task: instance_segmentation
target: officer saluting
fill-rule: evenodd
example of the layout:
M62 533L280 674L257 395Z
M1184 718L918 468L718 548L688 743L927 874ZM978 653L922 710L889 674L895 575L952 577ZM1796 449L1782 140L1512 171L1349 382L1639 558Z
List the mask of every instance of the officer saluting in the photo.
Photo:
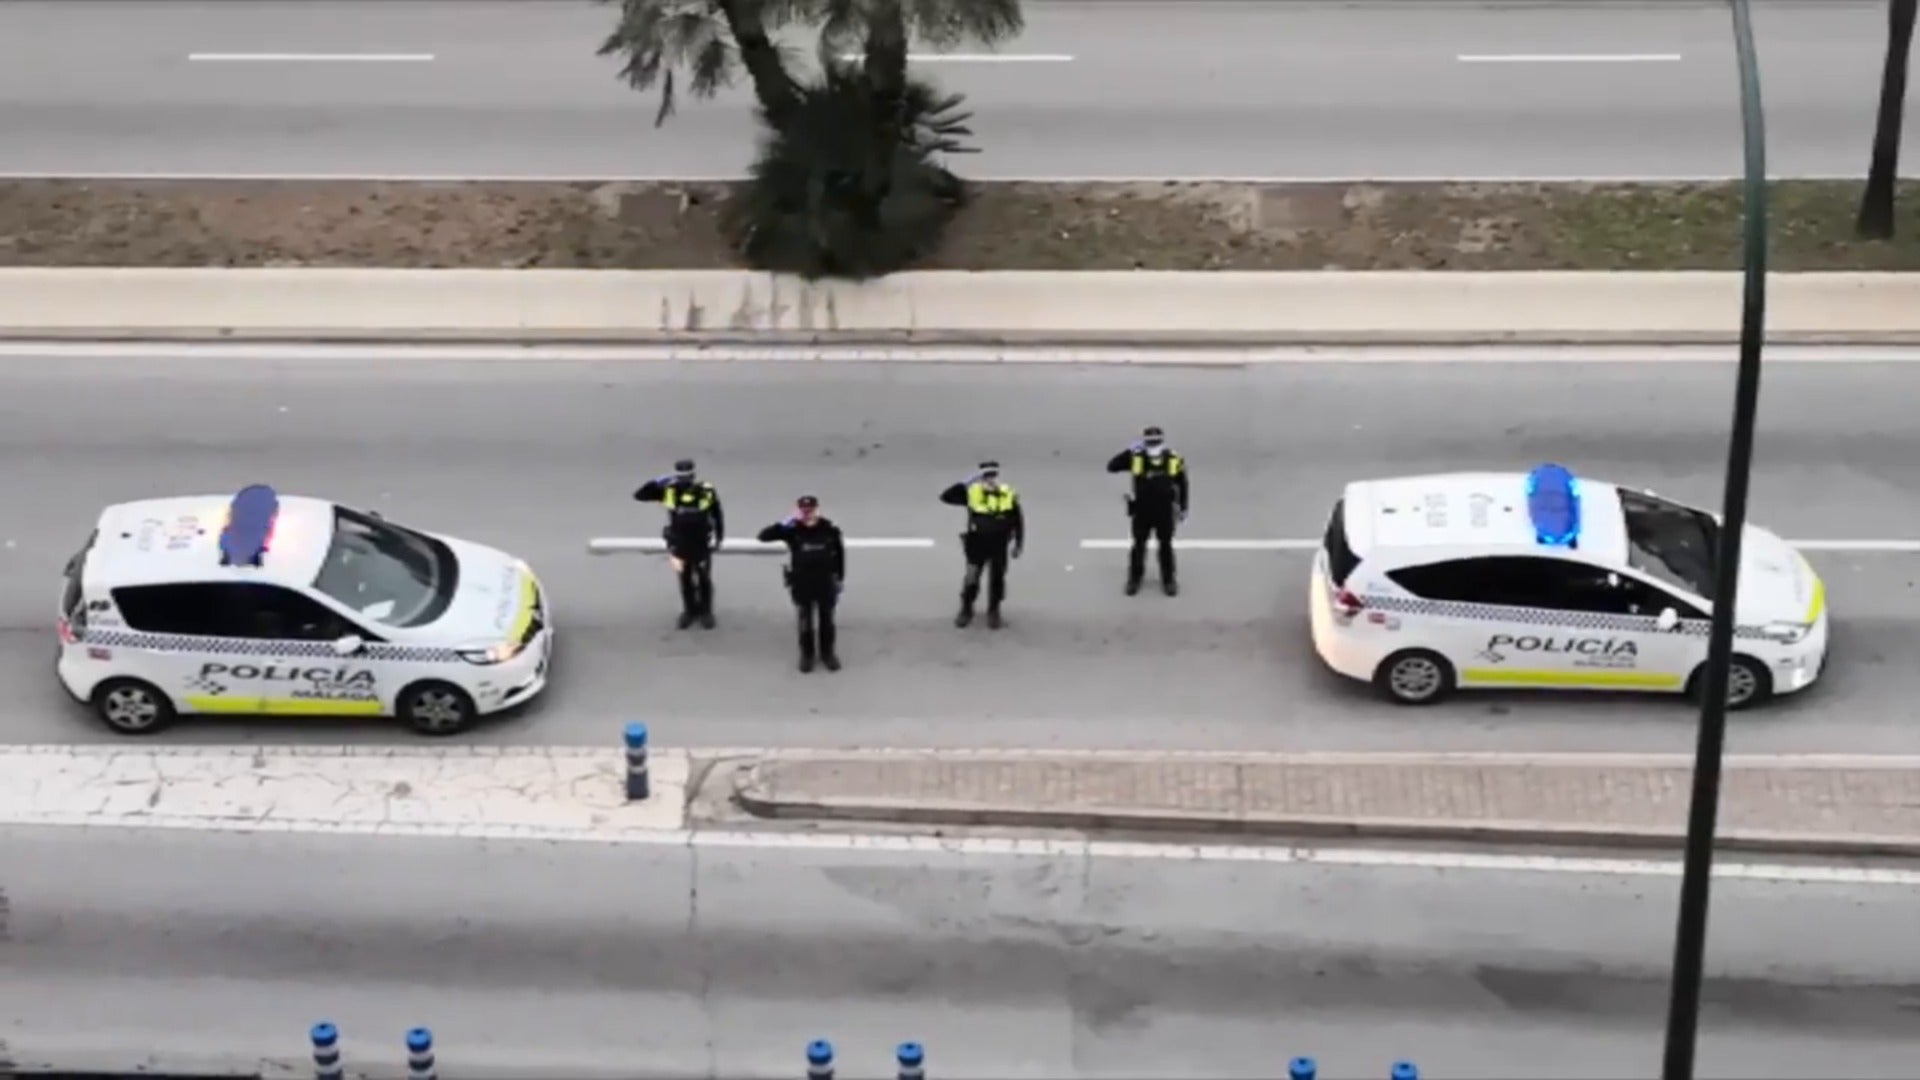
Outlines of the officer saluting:
M816 629L819 661L830 671L840 671L841 663L836 652L835 608L845 577L845 551L843 535L838 526L818 513L819 499L809 494L797 499L795 516L762 529L757 538L764 543L785 543L791 555L784 575L797 614L800 655L799 667L802 672L812 672L816 655Z
M662 503L668 514L663 536L678 573L683 609L677 627L687 629L698 619L706 630L714 628L712 566L712 553L724 540L724 512L715 486L696 478L694 461L683 458L674 464L674 473L647 481L633 494L636 501Z
M961 537L966 564L959 612L954 625L963 628L972 622L983 569L988 572L988 627L1002 628L1001 606L1005 597L1008 557L1018 558L1024 546L1024 515L1015 489L999 481L999 464L994 461L982 462L973 476L946 488L939 497L944 504L967 507L968 529Z
M1131 473L1132 491L1128 498L1132 540L1126 589L1129 597L1138 593L1144 573L1146 548L1149 536L1157 536L1159 569L1163 589L1168 596L1177 595L1176 568L1172 539L1177 523L1184 522L1188 512L1190 487L1189 477L1183 457L1167 445L1161 427L1148 426L1140 439L1108 460L1107 473Z

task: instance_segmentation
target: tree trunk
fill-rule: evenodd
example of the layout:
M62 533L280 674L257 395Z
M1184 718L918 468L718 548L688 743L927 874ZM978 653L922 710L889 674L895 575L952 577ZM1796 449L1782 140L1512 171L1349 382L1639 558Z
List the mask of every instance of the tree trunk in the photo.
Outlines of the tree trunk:
M1891 239L1895 231L1895 195L1909 57L1916 19L1916 0L1889 0L1889 33L1870 169L1856 224L1856 235L1870 239Z
M798 99L798 91L766 29L759 0L715 0L740 51L741 60L753 84L757 100L773 126L779 127L791 113Z
M891 192L894 166L905 133L903 112L909 43L900 0L883 0L871 11L864 51L864 71L873 98L875 129L868 133L867 158L862 179L860 215L870 227L878 227L880 206Z

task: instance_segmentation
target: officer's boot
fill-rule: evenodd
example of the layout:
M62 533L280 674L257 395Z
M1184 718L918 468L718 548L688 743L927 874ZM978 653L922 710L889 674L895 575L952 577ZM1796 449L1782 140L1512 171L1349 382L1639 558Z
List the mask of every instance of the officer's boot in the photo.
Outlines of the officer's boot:
M813 671L815 664L815 636L810 617L804 613L799 616L801 621L799 635L800 657L798 667L803 674Z
M677 628L681 630L685 630L690 628L696 620L696 615L692 610L682 612L677 621Z
M970 569L963 585L960 609L953 622L956 627L964 628L970 625L974 617L975 603L978 597L979 587L977 573Z
M987 616L987 624L990 629L1000 629L1005 625L998 605L992 605L988 607Z

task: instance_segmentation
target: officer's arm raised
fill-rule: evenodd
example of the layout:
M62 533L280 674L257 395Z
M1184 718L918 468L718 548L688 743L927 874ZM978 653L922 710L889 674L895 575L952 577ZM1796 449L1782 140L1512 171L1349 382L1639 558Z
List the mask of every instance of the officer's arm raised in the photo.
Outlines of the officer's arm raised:
M944 489L939 497L941 502L948 505L967 506L967 481L961 481L953 484Z
M662 479L657 478L649 480L636 490L633 497L636 501L653 502L663 501L666 487Z
M761 530L757 538L760 543L770 543L785 542L790 538L792 530L791 522L783 521L768 526Z
M1131 448L1121 451L1108 460L1106 471L1110 473L1126 472L1130 469L1132 452Z

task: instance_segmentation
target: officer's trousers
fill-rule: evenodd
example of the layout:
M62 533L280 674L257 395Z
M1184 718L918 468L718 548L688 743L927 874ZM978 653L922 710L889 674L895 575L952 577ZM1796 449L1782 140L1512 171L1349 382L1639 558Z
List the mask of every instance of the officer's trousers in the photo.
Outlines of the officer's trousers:
M1149 538L1158 538L1158 567L1162 582L1175 581L1176 567L1173 540L1177 519L1175 507L1162 508L1136 503L1133 508L1131 523L1132 546L1130 551L1128 575L1128 582L1137 584L1144 576L1146 555Z
M963 549L967 564L964 576L961 597L963 609L972 610L979 596L981 578L984 571L987 578L989 610L999 610L1005 598L1011 539L1011 533L968 532L962 535Z
M837 628L834 620L838 597L836 587L829 581L823 584L796 584L790 588L790 595L796 610L798 642L802 658L811 660L816 656L832 657L836 655Z
M709 545L675 544L670 540L669 554L680 561L678 577L684 614L695 616L712 613L714 590L712 575L712 549Z

